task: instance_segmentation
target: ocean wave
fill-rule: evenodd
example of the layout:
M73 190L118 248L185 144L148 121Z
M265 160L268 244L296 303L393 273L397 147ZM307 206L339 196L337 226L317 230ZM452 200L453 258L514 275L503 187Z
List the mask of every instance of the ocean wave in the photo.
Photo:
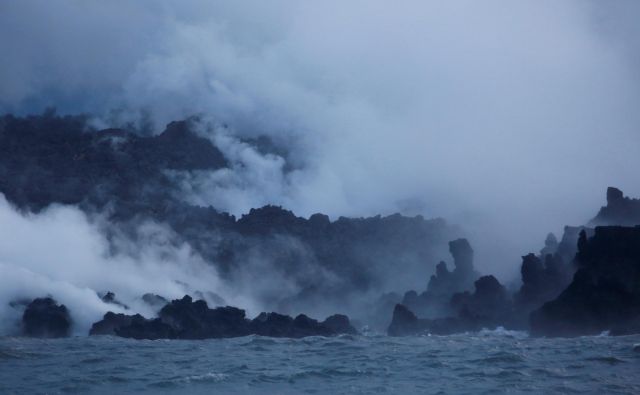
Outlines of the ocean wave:
M192 375L184 377L175 380L173 381L180 382L188 383L195 382L219 382L227 380L230 376L229 374L216 372L209 372L204 374Z

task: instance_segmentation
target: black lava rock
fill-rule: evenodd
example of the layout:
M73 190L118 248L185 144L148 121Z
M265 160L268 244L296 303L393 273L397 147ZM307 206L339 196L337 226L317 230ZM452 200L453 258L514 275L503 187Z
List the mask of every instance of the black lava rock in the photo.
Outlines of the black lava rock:
M68 311L65 305L60 305L50 297L44 298L36 298L27 306L22 319L22 331L23 335L31 337L50 338L57 338L69 336L71 327L71 319Z
M634 199L624 196L622 191L614 187L609 187L606 194L607 200L607 205L601 208L596 217L591 220L591 225L611 225L634 226L640 224L640 199Z
M387 331L388 335L393 336L403 336L419 334L428 330L430 325L430 321L425 319L420 319L410 310L402 304L397 304L394 309L391 323Z
M333 315L321 323L302 314L294 318L276 313L262 313L252 320L246 319L244 310L229 306L210 309L204 300L193 301L189 295L165 305L160 311L157 319L147 319L139 315L130 316L121 314L107 313L102 320L92 325L90 335L113 335L138 339L197 339L239 337L253 334L274 337L334 336L340 334L356 334L356 330L350 325L348 317L341 315Z
M582 232L578 242L579 250L576 256L578 269L570 285L554 300L544 304L541 308L533 312L530 319L532 334L542 336L575 336L596 334L609 330L614 334L640 333L640 243L640 227L607 226L595 228L595 235L587 239L586 232Z

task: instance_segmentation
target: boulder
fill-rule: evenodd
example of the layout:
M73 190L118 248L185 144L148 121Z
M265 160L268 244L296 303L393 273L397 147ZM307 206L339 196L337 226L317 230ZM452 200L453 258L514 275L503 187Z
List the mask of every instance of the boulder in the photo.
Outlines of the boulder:
M59 305L55 300L49 297L37 298L27 305L22 318L22 334L29 337L52 338L69 337L71 326L71 319L68 311L65 305Z
M334 314L334 315L327 317L321 324L329 329L332 333L339 334L350 334L354 335L358 333L356 329L352 326L349 319L346 315L340 314Z
M387 332L389 336L401 336L414 335L428 330L429 326L430 320L420 319L408 308L402 304L397 304L394 309L391 323L388 328Z
M116 330L123 327L131 325L135 321L143 321L146 319L139 314L133 315L118 314L111 312L107 312L101 321L94 323L91 328L89 334L92 335L116 335Z

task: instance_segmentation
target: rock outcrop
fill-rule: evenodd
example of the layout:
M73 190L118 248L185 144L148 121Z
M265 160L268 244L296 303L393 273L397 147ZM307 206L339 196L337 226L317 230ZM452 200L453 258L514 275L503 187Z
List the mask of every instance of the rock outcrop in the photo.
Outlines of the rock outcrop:
M542 258L531 253L522 257L521 275L522 285L519 291L515 296L519 308L527 311L527 315L533 309L539 307L544 303L553 299L570 283L574 269L572 264L565 263L558 255L547 254Z
M326 215L316 214L306 219L278 206L255 208L239 218L210 207L197 206L185 200L184 187L192 180L226 168L231 176L234 171L221 149L195 132L196 119L171 123L158 135L131 129L93 130L86 117L59 116L49 112L39 116L17 117L9 115L0 118L0 191L11 204L24 211L38 212L53 204L75 205L91 216L96 213L109 222L106 232L136 236L135 231L141 222L154 222L168 228L176 245L186 244L207 261L213 264L223 280L232 281L251 272L246 265L258 256L278 280L291 284L289 293L273 291L271 278L255 286L255 297L268 302L269 308L283 312L307 311L309 306L343 306L345 300L362 300L373 291L390 291L398 280L387 275L406 273L408 281L427 275L448 241L459 236L459 230L441 220L395 215L331 220ZM286 160L287 155L259 140L243 142L258 151L270 151ZM349 309L352 315L363 310L361 304ZM210 304L224 305L205 295ZM258 276L251 281L261 282L262 278ZM318 315L328 309L319 309Z
M631 226L640 225L640 199L634 199L624 196L622 191L614 187L607 188L607 205L601 208L597 215L591 220L590 225L594 226L601 225L610 225Z
M420 334L429 330L431 321L427 319L420 319L408 308L402 304L397 304L394 309L392 320L386 333L391 336L406 336Z
M450 302L452 310L456 313L446 317L434 319L419 318L406 306L399 304L395 306L392 321L386 333L392 336L402 336L426 333L441 335L461 332L476 331L484 328L493 329L499 326L509 326L513 316L512 303L505 287L493 276L482 276L474 283L475 289L474 293L465 292L453 294Z
M102 320L92 325L90 335L111 335L139 339L198 339L238 337L253 334L274 337L334 336L340 334L353 334L357 333L350 323L348 317L334 314L321 323L302 314L294 318L276 313L262 313L252 320L247 319L244 310L229 306L210 309L205 301L201 300L194 301L189 295L184 298L172 301L160 310L158 318L147 319L139 315L130 315L107 313Z
M9 115L0 118L0 192L4 193L8 200L21 207L37 212L52 203L102 205L112 200L138 200L166 198L176 187L164 170L191 170L218 169L227 166L227 162L220 150L207 140L191 132L189 121L174 122L169 124L164 132L157 136L145 136L119 129L108 129L100 131L91 131L86 118L81 116L58 117L53 113L22 118Z
M615 334L640 333L640 227L629 227L609 226L595 228L595 235L590 239L584 230L580 235L576 260L579 269L575 274L571 283L555 300L545 303L542 307L531 314L531 334L542 336L573 336L597 334L608 330Z
M68 310L65 305L60 305L49 296L44 298L37 298L27 305L22 318L22 334L29 337L52 338L69 337L71 326L71 319Z
M449 242L449 250L454 260L454 269L449 271L445 262L441 261L436 267L435 273L429 280L426 291L419 294L413 290L405 293L402 304L424 318L439 318L456 313L451 308L450 299L456 293L472 290L475 281L480 275L475 271L473 263L473 250L467 239L457 239Z
M539 308L545 303L554 299L568 286L577 268L574 262L580 232L584 231L588 235L593 235L593 229L582 226L565 226L562 240L558 243L554 235L550 233L545 240L545 246L538 255L531 253L522 257L521 274L522 285L519 290L514 296L514 316L510 322L518 329L529 329L529 316L531 312Z

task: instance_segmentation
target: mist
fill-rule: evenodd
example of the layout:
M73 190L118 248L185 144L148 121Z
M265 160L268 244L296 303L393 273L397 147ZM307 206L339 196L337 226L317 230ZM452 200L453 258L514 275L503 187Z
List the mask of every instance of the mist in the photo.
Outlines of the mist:
M637 24L640 8L630 0L609 4L579 1L503 2L405 2L393 5L376 1L342 3L158 1L126 2L26 1L0 5L0 48L8 55L0 67L0 111L27 114L55 105L61 113L87 112L95 116L93 122L104 127L135 123L158 133L170 121L198 114L204 121L201 132L218 142L234 163L231 171L184 176L185 199L237 214L267 203L280 204L305 217L318 211L337 216L365 216L397 212L444 218L465 228L477 254L477 268L509 279L517 274L521 255L539 249L548 231L559 233L564 224L584 224L603 202L606 186L616 185L632 196L640 193L634 172L640 165L638 45ZM288 155L262 154L241 143L243 139L266 135Z
M20 302L49 295L67 306L71 313L74 335L86 335L92 323L98 321L108 311L123 313L137 312L149 317L156 315L154 309L140 298L146 293L154 293L170 299L200 292L206 300L209 291L215 293L230 302L245 306L252 312L258 308L253 301L240 296L221 283L214 267L207 264L186 245L175 245L170 231L158 224L148 223L140 225L135 246L129 246L129 239L114 234L110 241L105 238L98 218L90 219L78 209L66 206L53 206L38 215L20 213L7 203L4 196L0 195L0 221L3 225L0 231L0 299L6 302L0 305L0 334L14 334L20 332L19 324L24 307ZM117 299L129 307L128 311L120 306L103 302L98 294L114 291ZM209 298L208 302L215 306L215 301ZM113 245L117 245L118 252L114 252Z

